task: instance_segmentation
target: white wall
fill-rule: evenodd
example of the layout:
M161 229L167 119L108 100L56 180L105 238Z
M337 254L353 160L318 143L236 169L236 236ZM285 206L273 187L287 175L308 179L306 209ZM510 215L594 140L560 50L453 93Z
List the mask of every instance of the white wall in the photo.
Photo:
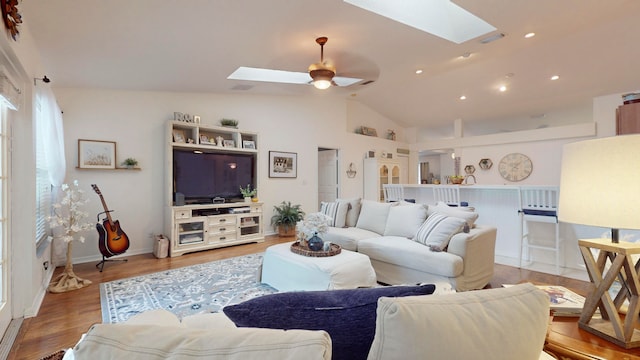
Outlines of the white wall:
M335 148L340 150L340 180L342 197L362 196L362 166L364 153L368 150L395 152L396 147L408 145L383 139L358 135L347 131L347 106L345 100L338 97L269 96L121 91L90 89L55 89L63 113L68 170L65 181L78 180L91 200L87 210L93 216L103 210L98 198L91 189L90 184L97 184L113 212L113 218L118 220L130 239L131 246L125 255L152 252L152 236L163 231L163 207L167 202L163 193L165 176L164 157L166 143L164 127L175 111L199 115L203 124L217 125L222 117L239 120L239 128L259 132L258 149L258 197L265 205L265 224L269 223L273 207L283 201L299 203L306 212L317 211L317 147ZM141 171L109 170L77 170L77 139L117 141L117 162L129 157L139 159ZM270 150L298 153L298 175L296 179L268 178L268 154ZM89 232L85 243L74 245L74 263L94 261L100 258L97 242L97 233ZM345 173L350 162L355 162L358 176L350 180ZM364 117L370 114L370 109L358 107L349 114ZM269 226L265 230L272 232Z

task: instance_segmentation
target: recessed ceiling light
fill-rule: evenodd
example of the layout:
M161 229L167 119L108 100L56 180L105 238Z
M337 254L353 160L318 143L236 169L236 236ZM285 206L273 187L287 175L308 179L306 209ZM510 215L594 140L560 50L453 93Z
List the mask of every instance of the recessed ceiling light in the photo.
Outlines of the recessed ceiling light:
M506 85L503 85L499 87L499 91L501 92L505 92L507 89Z
M530 32L524 35L526 36L523 37L527 38L531 38L535 36L536 34L534 32Z
M458 98L461 100L465 100L468 98L464 95L463 95Z
M461 57L464 58L469 58L471 56L471 52L466 52L462 54Z
M558 75L554 75L549 79L554 80L558 80L559 78L559 76Z
M419 69L414 72L417 74L422 74L423 72L423 70L421 69Z

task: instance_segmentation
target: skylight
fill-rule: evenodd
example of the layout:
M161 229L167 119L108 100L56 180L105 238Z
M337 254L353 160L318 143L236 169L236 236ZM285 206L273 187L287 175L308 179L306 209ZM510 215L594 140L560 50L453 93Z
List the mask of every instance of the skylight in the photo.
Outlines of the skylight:
M459 44L469 40L496 30L493 26L469 12L448 0L406 0L400 1L378 0L344 0L345 2L363 9L391 19L450 41Z

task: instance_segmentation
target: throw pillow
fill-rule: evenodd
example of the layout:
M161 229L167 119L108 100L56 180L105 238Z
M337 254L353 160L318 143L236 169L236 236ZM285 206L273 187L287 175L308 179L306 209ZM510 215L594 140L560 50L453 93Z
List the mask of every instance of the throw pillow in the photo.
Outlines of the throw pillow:
M372 231L378 234L382 235L384 232L390 208L398 203L382 203L369 200L362 200L362 206L356 227L362 229Z
M427 210L424 206L401 202L399 206L395 206L390 209L384 233L385 236L396 236L408 238L412 238L425 220L426 218Z
M347 212L346 221L346 227L355 227L357 223L361 208L361 198L350 198L348 199L337 199L336 202L345 202L349 203L349 208Z
M267 295L246 301L240 304L224 307L223 312L240 327L250 327L280 329L326 330L332 339L333 360L343 360L366 359L375 331L377 300L381 297L395 297L433 294L436 286L431 284L419 286L394 286L375 288L322 291L292 292Z
M407 360L429 359L434 360L465 359L482 359L501 360L522 359L534 360L542 359L541 354L547 330L549 311L548 296L531 284L522 284L507 288L472 291L436 296L408 297L395 299L381 298L378 305L375 338L370 351L368 359L373 360L400 358Z
M419 229L415 235L414 240L428 246L435 251L443 251L447 246L451 238L456 234L462 231L465 223L465 220L459 218L446 216L435 212L434 214L429 216Z
M467 207L449 207L446 203L442 202L438 202L435 206L429 206L428 211L429 216L435 213L439 213L443 214L447 216L451 216L464 219L468 224L470 228L475 228L475 222L480 214Z
M345 227L346 216L348 211L349 203L345 202L321 202L320 212L332 219L329 223L329 226L336 227Z

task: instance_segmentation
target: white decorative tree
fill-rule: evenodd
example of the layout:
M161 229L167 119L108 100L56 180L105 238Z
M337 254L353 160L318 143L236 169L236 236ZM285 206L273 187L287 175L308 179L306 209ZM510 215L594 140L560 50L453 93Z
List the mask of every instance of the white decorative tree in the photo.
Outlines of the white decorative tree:
M67 244L66 263L64 271L49 284L48 291L55 293L59 293L82 288L91 284L90 280L80 278L73 272L72 257L72 246L75 234L88 230L94 226L90 223L82 221L89 215L81 211L80 207L89 201L83 198L84 191L78 188L78 180L75 180L71 188L68 184L63 184L61 188L64 194L60 202L53 205L53 215L47 218L52 229L55 228L63 229L55 236L61 239ZM79 235L77 241L84 242L85 238Z

